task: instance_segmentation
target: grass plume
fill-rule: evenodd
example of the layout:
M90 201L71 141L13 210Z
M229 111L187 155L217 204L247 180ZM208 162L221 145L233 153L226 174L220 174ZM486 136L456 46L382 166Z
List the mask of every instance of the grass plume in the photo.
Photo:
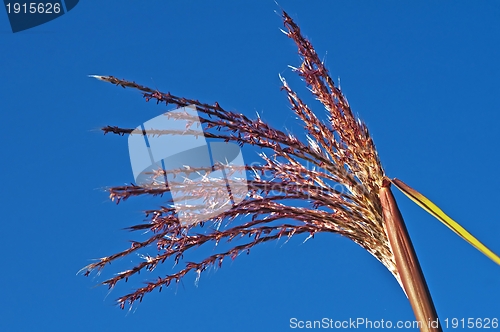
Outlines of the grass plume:
M233 171L246 173L244 199L221 214L193 224L182 224L172 202L153 210L145 211L146 220L142 223L129 227L131 231L148 231L150 237L143 241L133 241L131 247L109 256L101 258L83 269L85 276L100 270L116 259L135 253L148 246L156 245L157 255L144 257L143 261L103 282L111 288L145 270L151 271L168 259L183 265L177 272L160 277L117 299L119 306L131 305L152 291L180 281L189 272L200 274L211 266L222 266L224 260L231 259L261 243L303 234L310 236L320 232L337 233L350 239L368 251L392 273L407 295L418 320L425 322L430 319L436 319L437 315L401 215L390 190L391 183L477 248L499 264L500 258L478 241L426 198L397 179L390 180L386 177L372 139L365 124L353 115L346 97L334 82L309 41L302 36L300 29L287 13L283 12L284 33L295 42L301 61L299 65L291 68L301 77L312 94L327 109L327 120L320 119L289 85L284 77L279 77L293 112L300 120L306 134L306 141L271 126L259 118L251 119L240 113L227 111L218 103L204 103L194 99L177 96L111 76L90 75L91 77L123 87L141 91L146 100L179 108L192 107L197 111L202 128L187 127L183 130L148 130L148 135L193 135L260 148L261 163L242 166L221 165ZM153 182L148 186L133 184L109 188L110 198L118 203L134 196L146 195L161 196L175 190L208 203L220 186L216 183L193 184L185 180L191 172L210 172L210 169L183 168L166 171L162 169L155 170L152 175ZM238 243L227 250L222 250L197 262L189 262L182 260L188 249L210 244L214 246L222 241L229 242L237 239ZM134 135L134 129L115 126L102 127L104 134ZM172 111L166 114L169 118L194 122L188 113ZM167 175L177 175L175 183L154 181ZM421 326L421 331L440 331L440 328ZM206 225L215 226L200 234L200 228ZM244 216L252 216L248 221Z

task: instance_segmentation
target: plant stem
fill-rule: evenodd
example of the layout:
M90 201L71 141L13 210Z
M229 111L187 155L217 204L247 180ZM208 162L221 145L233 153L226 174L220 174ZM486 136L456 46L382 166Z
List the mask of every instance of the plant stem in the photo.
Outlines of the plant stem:
M385 178L379 192L379 196L382 204L385 226L391 248L395 257L396 266L404 289L412 307L416 318L420 323L420 332L441 332L442 330L439 324L438 317L429 291L419 263L405 225L404 221L390 188L390 181Z

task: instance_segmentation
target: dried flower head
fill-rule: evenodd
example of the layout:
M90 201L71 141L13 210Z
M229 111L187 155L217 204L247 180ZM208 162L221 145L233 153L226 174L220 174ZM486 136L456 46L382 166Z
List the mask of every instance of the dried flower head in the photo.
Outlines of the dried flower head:
M195 106L204 129L190 128L189 134L235 143L260 147L262 163L243 166L247 174L245 199L225 212L196 224L182 224L173 206L164 206L146 212L146 222L130 227L134 231L150 230L151 237L144 241L134 241L130 248L100 259L84 268L86 276L118 258L126 256L154 244L159 252L154 256L144 256L143 261L103 282L111 288L120 281L126 280L143 270L151 271L169 258L179 263L188 249L206 244L246 237L251 240L242 240L229 250L216 253L198 262L186 262L181 270L149 282L145 286L117 299L121 307L141 299L147 293L179 281L190 271L200 273L213 265L221 266L226 257L234 258L241 252L248 251L257 244L304 233L312 236L319 232L337 233L347 237L363 247L385 265L400 282L399 276L384 227L382 208L378 193L385 175L366 125L354 116L346 99L339 87L335 85L323 63L308 40L302 36L299 28L287 14L283 11L284 33L296 43L302 63L292 69L301 76L314 96L323 104L328 113L328 119L322 120L308 107L290 87L284 78L280 77L292 109L301 120L307 135L307 142L270 126L259 118L251 120L244 115L227 111L216 102L212 105L154 90L135 83L110 76L92 76L98 79L124 87L140 90L146 99L178 107ZM132 196L145 195L162 195L172 190L173 185L154 180L150 186L126 185L109 189L110 198L119 202ZM180 175L175 189L207 201L214 192L213 183L207 182L201 186L192 186L184 180L187 172L211 171L199 169L182 169L166 171L159 169L152 176L153 180L170 173ZM103 129L104 133L133 134L133 129L108 126ZM147 132L152 135L175 135L179 132L160 130ZM203 234L194 233L204 224L217 225ZM170 113L173 118L188 120L188 114ZM251 216L249 221L241 216ZM234 166L234 172L242 169ZM304 204L297 204L297 200L302 200Z

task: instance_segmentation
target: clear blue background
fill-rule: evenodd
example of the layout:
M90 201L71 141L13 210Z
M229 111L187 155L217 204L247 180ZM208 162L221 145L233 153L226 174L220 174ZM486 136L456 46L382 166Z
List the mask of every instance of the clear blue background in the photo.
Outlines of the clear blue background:
M151 294L130 312L116 308L113 299L140 285L142 280L168 274L173 263L168 262L149 275L144 273L108 294L107 287L94 287L100 280L139 259L133 256L105 270L103 276L81 277L75 273L94 259L124 249L140 235L121 230L142 220L141 210L156 207L156 201L133 199L117 206L108 199L104 187L133 182L125 137L105 136L98 129L104 125L135 126L165 111L166 107L145 103L140 94L86 77L90 74L113 75L179 95L211 103L218 101L223 107L254 117L256 111L273 126L299 131L278 80L279 72L305 97L308 90L287 66L300 64L294 43L278 30L283 24L274 11L280 8L272 1L81 1L71 12L44 25L13 35L5 13L0 13L0 100L2 133L0 249L2 253L0 331L287 331L292 317L304 320L331 319L414 320L413 311L396 281L382 265L359 246L337 235L321 234L303 244L304 237L259 245L251 252L223 265L222 269L204 272L197 287L191 274L181 284ZM412 4L389 1L284 1L279 4L289 12L325 60L333 78L341 77L342 88L355 112L368 124L388 176L398 177L428 196L494 251L500 254L499 169L498 128L500 121L500 3L496 1L422 1ZM396 195L441 318L500 318L500 268L400 194ZM197 250L199 258L214 252L211 246ZM314 108L322 115L324 110L313 101Z

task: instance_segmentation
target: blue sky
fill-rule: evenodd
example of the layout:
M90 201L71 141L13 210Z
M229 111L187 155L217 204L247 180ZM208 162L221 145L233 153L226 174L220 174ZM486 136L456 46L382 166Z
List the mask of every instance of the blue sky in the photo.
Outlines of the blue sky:
M107 274L119 271L113 264L101 277L76 276L76 272L93 259L124 249L137 235L121 230L142 220L141 210L157 206L147 199L133 199L117 206L108 199L104 187L133 182L126 138L102 134L98 128L107 125L133 127L165 111L165 107L145 103L140 94L88 78L88 74L113 75L179 95L210 103L217 101L224 107L253 117L257 111L273 126L299 131L277 77L280 73L305 97L304 85L287 66L300 64L295 45L278 30L283 26L274 1L167 1L81 1L71 12L51 22L13 35L6 14L0 14L1 117L5 138L2 142L2 225L0 246L3 257L0 331L126 331L139 330L184 331L287 331L290 318L305 320L331 319L414 320L413 312L400 287L385 267L359 246L338 235L320 234L305 243L300 236L289 241L263 244L220 269L204 272L197 288L192 274L180 285L150 295L130 312L114 307L113 299L139 285L143 278L155 278L170 272L171 262L108 293L107 287L94 287ZM325 61L333 77L338 78L354 112L367 123L388 176L400 178L429 197L490 248L500 254L499 164L498 131L500 100L500 3L493 1L474 2L458 1L404 3L393 1L285 1L279 4L295 19ZM440 318L500 318L500 268L399 193L395 193L419 258ZM213 248L203 248L196 255L210 254Z

